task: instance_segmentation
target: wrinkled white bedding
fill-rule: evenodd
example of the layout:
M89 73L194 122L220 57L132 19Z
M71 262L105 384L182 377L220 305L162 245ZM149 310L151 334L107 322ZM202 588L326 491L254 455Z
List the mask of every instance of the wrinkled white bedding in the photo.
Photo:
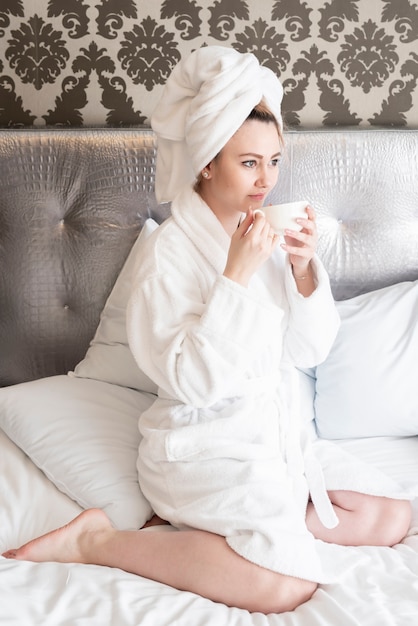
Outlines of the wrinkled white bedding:
M7 626L72 626L76 625L133 626L272 626L414 626L418 617L418 500L414 500L414 523L408 537L395 548L347 548L335 546L335 558L339 559L344 573L339 584L320 587L311 600L291 613L266 616L224 606L115 569L84 565L18 562L0 558L0 624ZM0 431L0 552L67 522L81 510L79 506L56 488L34 464ZM407 488L418 482L418 437L348 440L339 444L385 470Z

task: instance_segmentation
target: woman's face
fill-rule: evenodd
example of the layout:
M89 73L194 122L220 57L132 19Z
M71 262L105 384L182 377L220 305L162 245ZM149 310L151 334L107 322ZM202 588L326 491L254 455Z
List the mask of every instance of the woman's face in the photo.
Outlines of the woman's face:
M249 208L256 209L262 206L268 193L276 183L278 175L278 162L281 152L281 143L275 123L251 119L246 121L227 143L217 157L207 166L208 178L202 180L201 195L228 232L236 227L240 214L247 212Z

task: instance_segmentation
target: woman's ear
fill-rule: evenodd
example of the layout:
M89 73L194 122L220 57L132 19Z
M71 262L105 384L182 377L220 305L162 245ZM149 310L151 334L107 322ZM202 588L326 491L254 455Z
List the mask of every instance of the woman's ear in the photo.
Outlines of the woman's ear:
M201 173L202 177L206 180L210 179L212 176L212 161L211 161L202 169Z

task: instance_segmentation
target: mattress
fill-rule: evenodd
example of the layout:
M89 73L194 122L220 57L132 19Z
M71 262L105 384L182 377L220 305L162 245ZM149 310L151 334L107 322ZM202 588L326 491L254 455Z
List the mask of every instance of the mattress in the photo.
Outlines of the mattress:
M408 626L418 623L418 499L413 502L413 521L407 537L393 548L335 546L335 557L339 559L343 573L337 584L320 586L310 601L298 607L295 611L278 615L264 615L230 607L112 568L90 565L50 563L34 563L10 560L0 557L0 624L10 626L67 626L92 624L99 626L209 626ZM0 553L67 522L81 511L79 505L57 489L20 449L0 430ZM340 441L336 443L352 453L384 470L406 488L418 481L418 437L396 438L392 437Z

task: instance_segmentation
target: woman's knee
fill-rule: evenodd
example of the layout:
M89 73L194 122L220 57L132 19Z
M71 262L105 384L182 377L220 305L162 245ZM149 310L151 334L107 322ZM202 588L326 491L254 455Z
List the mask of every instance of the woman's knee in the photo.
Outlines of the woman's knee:
M401 541L407 533L411 522L411 506L409 501L371 495L355 492L334 492L333 503L349 514L345 518L347 529L347 536L344 541L344 545L361 545L392 546Z
M398 543L404 538L408 531L411 520L411 506L409 501L393 499L384 497L369 496L364 504L362 508L362 517L361 521L363 537L359 540L359 545L392 546Z
M282 611L292 611L302 604L308 601L312 596L316 590L318 585L314 582L290 577L288 577L282 588L280 596L280 602L282 606Z
M377 545L393 546L401 541L406 535L410 527L412 511L410 502L406 500L401 500L382 498L380 500L380 506L375 524L376 542Z
M271 572L261 572L256 584L253 586L253 590L250 610L253 612L261 612L265 614L274 613L281 613L293 610L310 599L317 588L317 583L289 576L278 574Z

